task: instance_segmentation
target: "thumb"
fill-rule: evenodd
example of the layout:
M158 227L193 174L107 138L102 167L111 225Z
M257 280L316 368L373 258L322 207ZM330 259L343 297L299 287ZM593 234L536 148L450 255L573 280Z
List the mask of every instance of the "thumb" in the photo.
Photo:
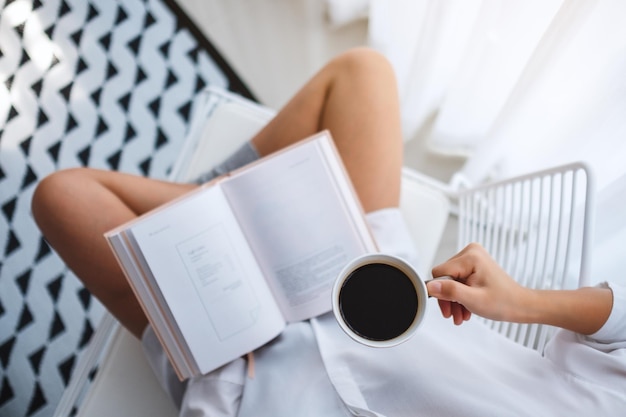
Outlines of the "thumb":
M433 297L443 300L457 302L463 304L463 300L467 299L468 293L471 289L466 285L457 281L444 279L438 280L435 279L427 283L428 294Z

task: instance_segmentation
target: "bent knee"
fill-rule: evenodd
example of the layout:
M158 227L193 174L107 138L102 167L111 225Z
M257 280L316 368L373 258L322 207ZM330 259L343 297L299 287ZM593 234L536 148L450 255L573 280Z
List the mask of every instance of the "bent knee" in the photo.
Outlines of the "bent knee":
M41 226L42 222L54 215L55 208L60 204L57 204L66 198L65 194L68 189L73 187L79 180L87 175L88 168L70 168L52 173L47 176L38 183L34 192L31 203L31 209L36 222Z
M373 49L366 47L358 47L347 51L339 55L334 61L337 66L342 70L353 76L365 73L369 75L374 74L377 76L395 77L395 73L391 64L384 55Z

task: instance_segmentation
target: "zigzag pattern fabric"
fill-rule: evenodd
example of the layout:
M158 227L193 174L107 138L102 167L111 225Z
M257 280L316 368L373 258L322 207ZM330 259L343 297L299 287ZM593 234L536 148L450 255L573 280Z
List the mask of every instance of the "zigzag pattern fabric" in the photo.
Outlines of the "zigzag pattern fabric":
M248 95L247 90L213 48L174 4L158 0L7 0L0 3L0 416L51 416L81 352L88 342L103 310L45 242L32 219L30 201L37 182L49 173L63 168L85 166L122 171L165 179L180 147L188 125L194 95L210 83Z

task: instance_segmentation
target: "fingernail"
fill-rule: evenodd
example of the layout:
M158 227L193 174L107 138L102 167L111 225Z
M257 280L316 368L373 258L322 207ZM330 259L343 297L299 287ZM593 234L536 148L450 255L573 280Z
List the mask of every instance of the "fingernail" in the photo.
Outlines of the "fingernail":
M430 281L427 286L429 294L432 295L436 295L440 293L442 288L442 286L441 282L434 281Z

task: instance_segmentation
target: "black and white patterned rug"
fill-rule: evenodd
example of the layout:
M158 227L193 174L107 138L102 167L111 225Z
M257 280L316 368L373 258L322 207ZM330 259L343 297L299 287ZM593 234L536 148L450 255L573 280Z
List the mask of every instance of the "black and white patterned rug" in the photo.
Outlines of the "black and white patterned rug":
M31 216L30 201L37 182L52 171L68 167L89 166L165 178L180 148L189 120L192 100L199 91L209 84L221 86L249 97L250 93L210 44L172 2L160 0L0 0L0 417L52 416L79 355L88 342L103 310L48 246L40 234Z

